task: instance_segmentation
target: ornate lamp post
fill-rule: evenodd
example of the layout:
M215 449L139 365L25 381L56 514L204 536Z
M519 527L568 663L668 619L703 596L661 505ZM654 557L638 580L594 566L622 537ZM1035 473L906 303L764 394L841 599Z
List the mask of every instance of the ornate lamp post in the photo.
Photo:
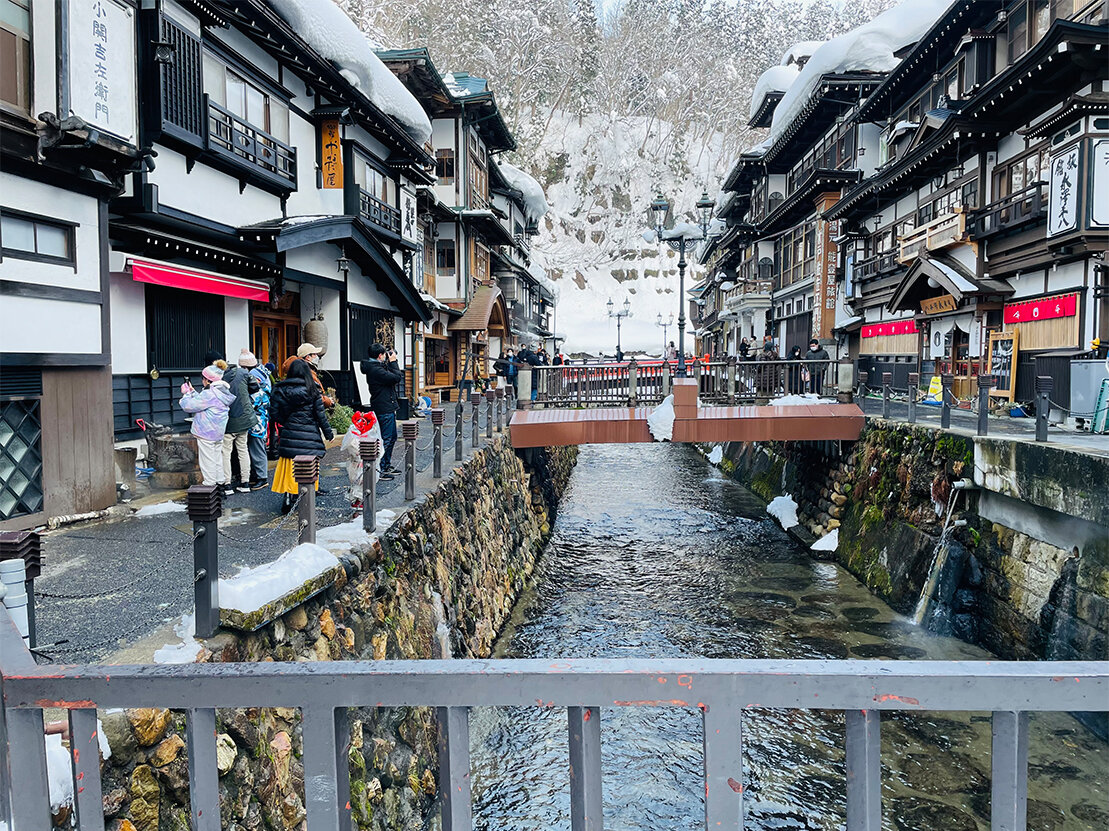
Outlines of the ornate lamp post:
M665 217L671 207L669 202L660 192L651 204L651 209L656 214L656 231L659 241L664 241L679 254L679 308L678 329L679 333L677 378L687 377L684 346L685 327L686 323L684 281L686 262L685 253L687 241L696 242L706 238L708 226L715 203L705 191L697 202L696 207L699 213L699 233L689 233L691 227L685 222L670 230L664 228Z
M622 319L630 316L630 299L625 299L622 312L621 310L614 311L614 305L611 297L607 303L608 316L617 320L618 335L617 350L618 355L622 355L621 342L621 323Z
M665 359L667 347L667 328L674 323L674 317L672 311L669 315L667 320L664 320L661 313L658 314L656 324L656 325L664 329L663 353L662 354Z

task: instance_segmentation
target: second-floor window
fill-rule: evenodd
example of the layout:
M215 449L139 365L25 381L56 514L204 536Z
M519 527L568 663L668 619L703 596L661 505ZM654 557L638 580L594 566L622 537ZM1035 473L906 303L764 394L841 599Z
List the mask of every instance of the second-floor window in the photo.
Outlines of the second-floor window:
M398 207L396 182L360 156L355 156L355 180L359 187L379 201L394 208Z
M0 0L0 102L24 112L30 113L31 71L30 0Z
M453 276L456 272L456 250L454 240L439 240L436 245L436 270L438 275L447 276Z
M473 207L486 207L488 203L488 184L485 148L475 134L471 134L469 145L468 165L470 181L471 203Z
M31 215L5 210L0 213L0 250L3 256L69 265L75 265L74 226Z
M1048 173L1048 163L1049 149L1045 146L1016 159L1011 160L997 166L994 171L993 178L995 200L1020 192L1036 183L1046 181Z
M286 145L289 141L289 110L287 104L273 96L258 85L224 64L211 53L206 53L204 59L204 88L210 100L255 128L269 134Z
M454 149L441 149L436 151L436 174L441 184L454 184L456 177L456 159Z

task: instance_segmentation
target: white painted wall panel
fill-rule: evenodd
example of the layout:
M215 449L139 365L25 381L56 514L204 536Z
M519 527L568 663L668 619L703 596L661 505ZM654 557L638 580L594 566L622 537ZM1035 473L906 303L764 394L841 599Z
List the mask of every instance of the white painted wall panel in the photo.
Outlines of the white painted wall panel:
M5 297L3 301L3 324L0 328L0 352L62 353L73 354L98 354L101 350L101 307L97 304L92 304L19 297Z
M233 177L197 161L190 174L186 172L185 156L159 144L157 167L149 176L150 181L158 185L160 203L234 227L252 224L281 216L280 198L249 184L240 195L238 183Z
M300 312L302 324L310 320L318 309L322 314L328 331L327 353L320 358L320 368L328 370L341 370L340 317L340 300L338 288L333 291L326 288L302 284L299 289L300 295Z
M145 284L134 281L128 274L113 274L110 284L111 339L112 374L141 374L148 371L148 349L146 337Z
M251 336L249 314L249 301L244 299L225 297L225 358L231 363L237 363L238 357L242 348L251 348Z

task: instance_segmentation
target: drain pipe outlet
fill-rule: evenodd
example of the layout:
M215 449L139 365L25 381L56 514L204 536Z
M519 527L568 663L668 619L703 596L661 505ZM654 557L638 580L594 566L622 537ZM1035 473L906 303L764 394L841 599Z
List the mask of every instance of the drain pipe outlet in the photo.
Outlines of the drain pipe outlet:
M963 479L955 480L952 484L953 489L966 491L981 490L980 486L974 483L972 479Z

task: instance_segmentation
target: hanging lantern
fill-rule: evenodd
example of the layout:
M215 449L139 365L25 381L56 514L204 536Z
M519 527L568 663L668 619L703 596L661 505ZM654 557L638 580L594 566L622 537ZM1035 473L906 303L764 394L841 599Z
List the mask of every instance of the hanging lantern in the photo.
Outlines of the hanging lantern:
M322 313L317 313L314 317L307 322L304 327L304 341L316 346L321 357L326 354L328 343L328 331L326 323L323 318Z

